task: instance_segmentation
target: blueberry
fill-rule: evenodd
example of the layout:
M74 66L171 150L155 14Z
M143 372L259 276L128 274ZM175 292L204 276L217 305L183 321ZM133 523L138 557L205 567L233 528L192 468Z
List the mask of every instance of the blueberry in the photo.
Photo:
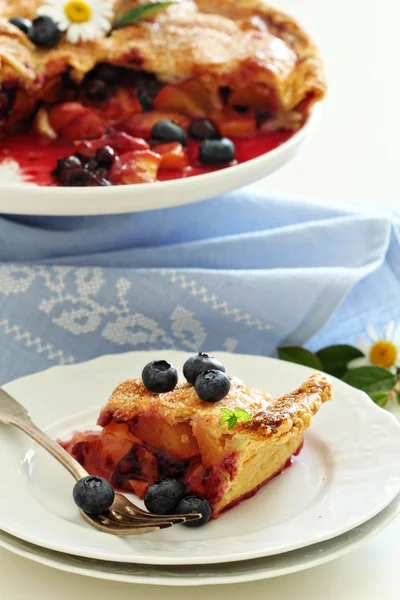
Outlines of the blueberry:
M194 384L198 375L206 371L211 370L216 370L220 371L225 372L225 368L221 362L215 358L211 357L204 353L199 353L191 357L186 361L183 367L183 373L185 377L188 382Z
M152 103L155 97L164 85L164 84L157 80L157 79L154 75L149 73L141 72L138 76L136 84L136 91L137 97L144 111L150 111L152 108Z
M88 184L91 177L91 174L86 170L81 167L80 168L68 170L61 180L61 185L68 187L68 186L73 187L82 187Z
M113 503L115 494L113 488L110 483L101 477L93 476L87 476L76 483L73 489L73 498L78 507L86 513L95 515L100 514L110 508Z
M160 142L173 142L175 141L185 145L187 141L187 137L185 132L182 127L176 124L170 120L159 120L153 127L151 132L151 136L155 141Z
M101 63L95 67L94 72L96 78L104 81L110 84L114 84L118 82L119 76L120 76L121 68L107 63Z
M230 387L230 381L228 376L223 372L216 370L210 370L202 373L198 376L195 382L195 389L198 396L203 400L207 402L217 402L223 399L229 393Z
M236 151L234 143L230 139L223 137L220 139L207 139L199 147L198 159L200 163L207 164L224 164L229 163L234 160Z
M199 118L193 120L190 125L188 131L189 136L197 140L204 140L212 138L215 138L219 136L219 131L212 122L207 119Z
M179 504L176 509L176 514L184 514L199 513L203 516L201 518L193 521L188 521L184 523L185 526L190 527L199 527L204 525L210 520L212 512L211 507L208 501L199 497L195 496L188 496L182 500Z
M186 488L184 484L173 479L167 479L153 484L148 487L144 500L145 505L148 511L154 514L158 514L162 515L174 512L176 508L183 498L186 492Z
M58 159L56 168L53 170L52 175L57 179L63 179L68 171L82 168L81 167L81 163L78 157L72 155L70 156Z
M109 168L111 167L115 159L116 154L113 148L107 145L98 149L95 157L98 164L104 167Z
M173 390L177 384L178 378L177 369L165 360L160 360L158 361L152 361L144 367L142 374L142 379L145 386L149 391L156 393L165 393Z
M28 34L31 28L32 24L30 20L24 18L18 17L14 17L9 20L9 22L22 31L23 33Z
M99 166L97 161L96 158L92 157L91 156L85 165L85 167L89 172L94 173L95 173Z
M62 37L62 33L55 22L49 16L39 16L32 21L32 25L29 31L29 39L36 46L48 48L52 47L58 44Z
M88 99L95 104L101 104L105 103L108 99L110 94L110 90L108 84L104 81L100 79L93 79L86 82L84 88L85 94Z
M57 160L57 165L54 174L56 174L56 172L60 173L63 171L79 168L81 167L81 163L80 159L76 156L72 155L67 157L63 157Z

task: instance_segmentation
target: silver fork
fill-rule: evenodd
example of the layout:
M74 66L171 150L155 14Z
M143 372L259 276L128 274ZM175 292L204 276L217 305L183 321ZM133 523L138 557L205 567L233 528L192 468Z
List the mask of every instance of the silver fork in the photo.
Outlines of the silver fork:
M136 506L121 494L116 493L114 501L110 509L99 515L90 515L80 510L83 518L92 526L102 532L120 536L128 536L154 532L179 524L198 519L202 516L198 513L181 515L153 515ZM46 450L69 471L76 481L88 476L86 470L65 450L55 441L42 431L32 422L26 409L4 390L0 387L0 423L17 427L30 437Z

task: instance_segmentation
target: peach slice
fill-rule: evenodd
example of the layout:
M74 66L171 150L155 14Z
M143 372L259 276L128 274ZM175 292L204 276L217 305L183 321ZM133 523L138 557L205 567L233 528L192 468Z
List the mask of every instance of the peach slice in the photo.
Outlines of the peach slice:
M123 185L156 182L158 171L161 160L161 156L158 154L149 150L140 150L127 153L116 159L110 171L109 178L112 183Z
M173 85L166 84L159 92L153 101L153 106L156 111L171 111L181 113L192 118L202 118L206 116L206 112L193 97L183 90Z
M94 112L88 111L88 112L74 119L60 131L61 136L73 140L87 140L97 138L105 133L106 126L101 116Z
M137 114L142 112L142 108L141 105L133 91L124 87L120 87L111 97L108 102L101 107L101 111L104 118L111 124L117 123L126 118L132 115Z
M160 144L153 146L152 150L161 155L161 159L160 168L173 169L185 169L189 164L188 156L187 151L179 142L171 142L173 143Z
M214 117L214 120L221 134L227 137L251 137L256 135L257 131L257 123L253 111L242 114L238 112L234 109L227 106L222 112Z
M248 87L232 92L229 98L229 104L235 106L247 106L253 108L267 108L269 103L271 100L271 91L267 88L259 89L252 87Z
M67 102L51 107L48 110L49 120L52 126L56 131L60 131L66 126L73 120L77 117L82 115L86 113L88 109L79 102Z
M162 451L179 460L184 461L188 460L199 455L199 448L196 440L193 434L190 424L184 422L173 425L168 424L165 420L159 417L142 415L139 419L138 422L132 429L135 435L149 445Z
M208 468L221 463L225 457L226 453L224 446L224 436L221 438L216 438L211 435L199 418L194 424L193 429L193 433L196 438L198 444L204 467Z
M48 112L48 116L50 124L54 130L62 136L73 140L77 140L95 138L101 136L105 130L105 124L101 115L96 110L87 108L78 102L67 102L50 108Z

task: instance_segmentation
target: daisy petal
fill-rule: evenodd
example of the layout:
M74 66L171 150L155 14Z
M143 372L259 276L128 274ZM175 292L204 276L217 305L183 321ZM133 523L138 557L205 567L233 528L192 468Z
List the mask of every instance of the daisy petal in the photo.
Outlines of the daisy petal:
M73 25L71 25L68 29L66 36L67 39L70 43L75 44L79 41L80 37L80 35L79 26Z
M371 342L366 339L366 338L360 335L356 337L355 343L357 348L366 355L368 355L371 347Z
M368 323L366 326L366 331L370 337L373 342L378 341L378 335L375 329L372 324Z
M367 366L371 365L371 364L367 357L362 357L354 359L348 363L348 369L352 369L364 366Z
M392 341L399 349L400 352L400 325L397 325L393 334Z
M98 26L102 29L106 31L109 31L111 27L111 23L106 19L102 17L99 17L97 20Z
M390 341L392 340L393 334L395 327L395 323L396 322L392 321L388 323L385 329L385 340Z

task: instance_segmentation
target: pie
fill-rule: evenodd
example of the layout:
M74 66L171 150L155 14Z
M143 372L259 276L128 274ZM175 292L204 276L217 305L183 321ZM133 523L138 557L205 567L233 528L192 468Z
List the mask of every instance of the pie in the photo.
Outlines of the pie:
M34 19L47 0L0 0L0 159L15 158L35 183L46 185L99 185L143 183L196 175L244 161L269 151L287 140L308 118L316 102L323 99L326 89L323 64L315 44L292 18L268 5L264 0L218 0L179 0L153 17L112 31L110 35L91 41L70 43L63 34L59 43L49 48L35 46L23 31L9 22L10 18ZM161 120L178 125L185 137L154 138L154 127ZM105 146L112 148L117 165L98 161L95 153ZM76 155L82 163L57 163L71 155ZM204 121L215 128L207 140ZM126 2L125 8L149 2ZM203 143L209 158L198 149ZM116 10L120 0L109 0ZM32 149L27 164L26 149ZM221 149L221 139L226 140L225 149Z
M134 493L143 498L149 485L166 478L173 478L185 483L189 492L207 500L211 506L213 519L217 517L225 510L252 496L274 477L290 466L293 456L301 452L305 432L321 405L332 398L331 382L324 374L315 374L296 390L277 399L273 399L266 392L248 387L237 378L230 377L230 391L222 401L214 403L205 402L197 396L195 387L189 383L179 384L170 392L159 394L148 391L141 379L128 380L118 386L101 412L98 421L101 430L74 434L72 440L61 443L85 468L90 474L104 477L117 488ZM242 409L251 415L250 420L238 422L230 430L226 424L221 424L221 408L233 410Z

